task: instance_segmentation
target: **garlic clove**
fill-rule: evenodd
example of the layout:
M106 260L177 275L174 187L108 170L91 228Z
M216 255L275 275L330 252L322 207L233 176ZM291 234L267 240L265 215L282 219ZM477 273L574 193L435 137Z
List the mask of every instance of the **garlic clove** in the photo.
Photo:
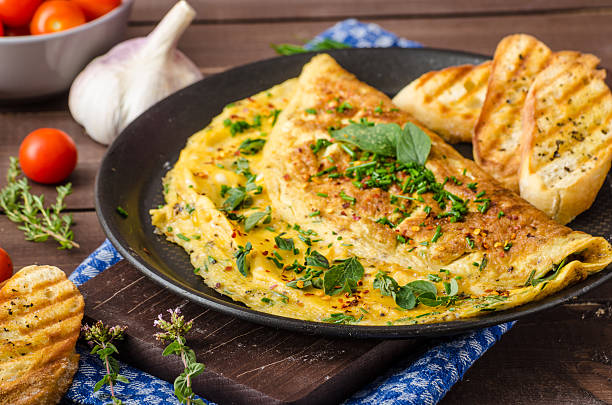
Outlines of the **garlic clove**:
M195 16L195 11L185 1L181 0L167 14L148 37L128 40L116 46L107 53L93 60L76 78L71 88L69 98L69 107L74 119L85 127L86 132L95 140L103 144L110 144L118 134L138 116L154 104L172 93L201 79L202 75L197 66L176 48L178 40Z

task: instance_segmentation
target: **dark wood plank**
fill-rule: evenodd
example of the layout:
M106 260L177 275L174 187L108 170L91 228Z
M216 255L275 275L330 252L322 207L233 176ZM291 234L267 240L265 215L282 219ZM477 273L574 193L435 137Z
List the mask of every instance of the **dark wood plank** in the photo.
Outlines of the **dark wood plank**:
M105 240L104 236L94 212L78 212L72 214L76 222L74 227L75 239L81 247L70 250L58 250L55 242L48 241L43 243L37 243L25 241L23 233L17 229L16 225L8 220L5 215L0 215L0 245L11 257L15 271L27 265L40 264L45 264L57 266L69 274L96 248Z
M392 341L332 339L283 331L257 325L192 304L156 285L126 262L121 262L80 287L86 301L86 316L92 319L129 325L128 338L120 347L123 358L129 363L163 379L172 380L181 372L180 361L173 357L161 357L163 345L155 341L153 322L157 315L178 306L188 319L195 319L194 326L188 340L189 346L193 348L199 361L206 365L205 372L193 381L193 390L208 399L221 403L244 404L267 404L274 403L317 404L336 403L380 373L398 356L417 350L419 343L415 340L396 340Z
M445 405L470 403L487 404L574 404L589 405L612 403L612 304L579 303L564 306L523 319L477 362L466 374L463 380L456 385L440 403Z
M197 19L202 20L223 22L229 20L239 20L250 21L260 19L339 19L351 17L382 16L390 17L424 15L460 15L522 13L572 10L599 7L612 6L612 2L608 0L558 0L554 2L543 0L492 1L482 0L463 0L459 1L449 0L436 1L420 0L387 0L383 3L369 0L303 0L292 2L290 6L283 0L271 0L263 2L255 2L247 0L190 0L190 4L198 11ZM158 21L172 5L175 0L136 1L132 21Z
M554 50L570 49L594 53L602 59L602 65L612 67L612 48L605 46L606 39L612 37L612 27L609 23L612 13L584 12L582 13L534 15L495 17L442 18L390 19L386 20L368 19L363 21L378 23L384 28L406 38L419 41L428 46L475 52L489 55L493 53L497 44L504 36L519 32L533 34L550 46ZM295 43L304 43L331 26L329 22L281 22L277 23L233 24L203 24L191 26L180 41L180 47L205 73L214 72L234 66L275 56L269 44L286 42ZM130 37L144 35L150 31L151 26L138 26L129 28Z
M75 170L68 180L73 183L73 194L67 198L66 202L69 209L93 209L94 181L100 162L107 148L95 142L85 134L83 128L74 121L66 110L33 113L34 112L8 112L0 113L0 160L0 187L5 186L5 176L10 156L18 156L19 146L21 142L29 132L42 127L58 128L68 133L74 140L77 146L78 154L78 162ZM55 196L55 187L42 185L31 182L33 193L46 195L48 199Z

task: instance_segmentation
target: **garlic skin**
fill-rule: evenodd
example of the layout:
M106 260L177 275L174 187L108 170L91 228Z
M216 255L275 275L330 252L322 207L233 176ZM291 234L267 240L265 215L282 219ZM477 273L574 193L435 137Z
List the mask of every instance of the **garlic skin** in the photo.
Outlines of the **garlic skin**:
M186 1L180 0L168 13L151 33L147 37L131 39L116 45L106 54L96 58L78 75L71 87L69 97L69 109L74 119L85 128L86 132L96 141L106 145L110 144L125 127L152 105L176 91L202 79L202 74L194 63L176 48L178 40L195 16L195 11Z

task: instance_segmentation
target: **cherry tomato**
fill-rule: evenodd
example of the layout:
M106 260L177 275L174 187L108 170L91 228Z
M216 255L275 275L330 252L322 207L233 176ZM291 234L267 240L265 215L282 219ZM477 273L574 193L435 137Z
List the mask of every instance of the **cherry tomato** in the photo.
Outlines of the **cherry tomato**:
M0 0L0 17L6 26L15 27L22 26L28 24L42 0Z
M32 18L30 25L30 30L31 34L36 35L53 33L66 30L86 23L86 19L83 12L76 3L66 0L51 0L43 3L38 7Z
M13 272L13 265L11 260L9 256L6 251L0 248L0 283L8 279L12 276Z
M104 15L112 10L121 4L121 0L71 0L75 3L81 8L88 20L92 20Z
M5 27L5 31L4 35L8 37L22 36L26 36L30 35L30 30L28 26L23 26L19 27Z
M53 184L58 183L64 180L71 174L75 167L77 162L77 150L74 142L70 136L61 130L50 128L42 128L32 132L22 141L19 151L19 162L22 169L26 176L37 182L45 184Z
M3 36L4 36L4 31L2 22L0 19L0 37Z

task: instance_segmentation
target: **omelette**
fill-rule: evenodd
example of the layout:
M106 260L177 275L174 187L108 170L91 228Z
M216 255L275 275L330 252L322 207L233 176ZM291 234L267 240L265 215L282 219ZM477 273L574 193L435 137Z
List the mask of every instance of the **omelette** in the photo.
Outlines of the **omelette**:
M195 271L209 287L258 311L305 320L340 324L395 325L450 321L514 307L544 297L605 268L612 260L612 248L606 240L559 225L515 194L503 188L472 161L464 158L443 140L397 108L386 95L360 81L326 54L319 54L304 66L301 75L253 96L228 105L208 126L190 138L176 163L163 179L165 204L149 212L158 233L187 250Z

